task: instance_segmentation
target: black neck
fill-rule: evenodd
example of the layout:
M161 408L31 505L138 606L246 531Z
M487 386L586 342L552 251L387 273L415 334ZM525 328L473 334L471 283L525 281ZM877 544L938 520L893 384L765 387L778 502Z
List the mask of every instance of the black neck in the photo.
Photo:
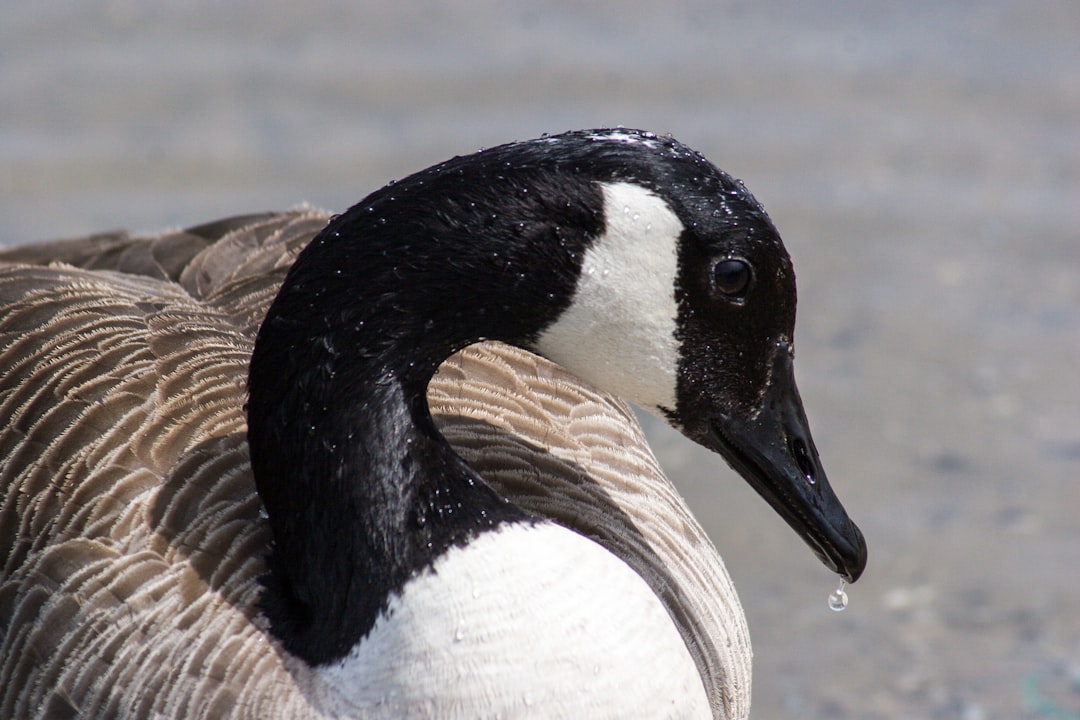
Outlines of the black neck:
M342 368L316 340L316 350L303 361L313 360L325 375L304 391L305 377L296 377L294 387L277 387L284 401L269 415L273 429L253 423L249 438L258 490L267 509L275 540L264 604L274 631L290 650L314 665L340 658L368 632L389 599L417 569L429 566L441 552L503 522L524 517L480 481L434 429L423 395L408 391L408 383L393 366L372 364L361 370ZM251 413L260 412L259 394L253 391Z
M425 193L408 183L389 187L335 220L305 249L290 272L259 333L249 372L249 444L256 483L275 539L264 602L274 632L291 651L314 665L340 659L369 631L393 593L446 550L504 522L526 517L485 485L435 430L426 403L426 385L440 362L460 348L484 337L526 344L572 299L578 257L598 230L597 197L563 197L562 223L550 223L551 207L538 207L526 191L518 204L468 216L467 177L440 183L441 176L426 179ZM538 242L550 250L538 254Z

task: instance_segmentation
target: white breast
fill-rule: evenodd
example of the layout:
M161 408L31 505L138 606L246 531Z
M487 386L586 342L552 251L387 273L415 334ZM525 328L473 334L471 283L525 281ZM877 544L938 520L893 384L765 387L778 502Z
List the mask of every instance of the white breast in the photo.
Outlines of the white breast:
M543 717L547 718L710 717L711 712L698 670L673 622L653 591L625 563L589 539L548 521L533 525L516 524L484 534L465 547L452 549L429 570L411 581L345 661L318 669L320 677L344 703L322 708L325 713L375 718L439 716L445 718Z

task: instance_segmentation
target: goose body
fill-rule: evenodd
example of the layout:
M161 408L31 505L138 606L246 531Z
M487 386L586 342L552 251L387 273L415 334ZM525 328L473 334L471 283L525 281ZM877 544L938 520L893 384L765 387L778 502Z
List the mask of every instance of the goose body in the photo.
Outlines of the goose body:
M505 146L449 161L379 190L340 217L305 211L231 219L149 239L121 234L15 249L0 257L0 526L0 717L745 717L749 709L750 655L745 620L722 561L653 459L628 408L596 387L639 403L727 458L838 573L855 580L865 563L865 547L821 471L790 371L795 282L779 239L761 208L741 185L674 140L622 130L573 133Z

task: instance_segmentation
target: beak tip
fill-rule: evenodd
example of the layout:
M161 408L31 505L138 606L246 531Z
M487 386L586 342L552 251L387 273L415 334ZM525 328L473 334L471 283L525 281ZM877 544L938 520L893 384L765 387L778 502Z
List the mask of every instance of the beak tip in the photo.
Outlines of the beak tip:
M868 556L868 551L864 536L853 522L851 526L854 543L851 553L846 553L838 572L846 580L851 583L856 582L861 576L867 564Z
M848 519L844 532L833 534L828 543L822 543L820 536L803 535L804 540L808 543L822 563L832 571L849 583L854 583L860 578L867 564L868 554L865 539L858 527Z

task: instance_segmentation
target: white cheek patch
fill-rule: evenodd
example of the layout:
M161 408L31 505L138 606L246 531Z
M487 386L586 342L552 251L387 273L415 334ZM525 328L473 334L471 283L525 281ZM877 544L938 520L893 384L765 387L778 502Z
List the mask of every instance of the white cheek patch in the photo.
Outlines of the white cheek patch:
M652 411L675 408L678 348L675 336L677 309L674 292L677 266L677 242L684 227L669 206L651 191L632 183L603 184L606 229L604 235L596 239L584 257L581 275L570 307L539 336L535 349L597 387L620 396Z

